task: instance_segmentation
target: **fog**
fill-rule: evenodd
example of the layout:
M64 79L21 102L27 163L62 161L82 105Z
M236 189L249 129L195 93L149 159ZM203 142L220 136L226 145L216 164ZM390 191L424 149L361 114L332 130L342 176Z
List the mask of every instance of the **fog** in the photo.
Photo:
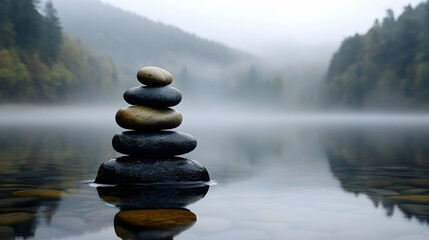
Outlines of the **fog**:
M327 76L334 54L339 51L341 43L357 33L366 34L377 19L382 22L388 9L392 9L397 20L407 3L414 7L422 0L392 1L385 0L375 1L296 1L292 2L278 1L199 1L191 0L179 1L163 0L159 1L111 0L52 0L63 32L73 38L76 46L82 46L84 50L74 50L59 59L65 59L81 51L80 59L83 65L91 65L86 69L77 71L76 76L91 70L97 73L90 76L91 80L85 75L69 81L78 86L60 86L57 94L42 82L29 89L52 95L47 99L20 99L7 101L3 103L22 103L61 104L83 106L93 105L127 107L121 96L128 88L140 85L136 78L137 71L144 66L152 65L164 68L175 77L172 85L183 93L183 101L177 108L205 111L212 108L214 112L242 112L259 113L267 111L273 113L332 112L339 111L368 110L386 112L414 112L414 102L404 97L404 93L380 84L364 90L353 85L358 81L348 76L351 80L341 85L337 92L351 91L343 96L325 90L333 85L327 81ZM358 107L350 108L347 101L360 94L366 94ZM378 79L388 79L393 82L390 72L378 69ZM38 7L40 14L45 14L43 6L48 0L42 0ZM405 86L399 79L390 85ZM404 86L408 92L419 88ZM15 83L11 91L20 90ZM74 92L65 94L64 88ZM346 78L345 74L340 73L336 75ZM53 88L59 85L48 82ZM94 54L89 56L83 56L87 52ZM424 68L419 65L411 69ZM23 96L30 94L24 91Z
M101 1L146 17L152 20L179 27L184 30L205 38L224 43L230 46L254 53L261 56L270 56L279 54L285 57L289 57L276 50L283 49L285 45L296 46L303 52L308 48L331 46L337 47L344 38L359 33L365 33L375 20L383 18L386 10L390 8L396 13L400 13L407 4L414 6L423 1L417 0L401 0L397 1L385 0L372 1L368 0L329 0L323 1L313 0L299 1L253 0L249 1L239 0L234 1L186 0L182 1L166 0L153 1L143 0L103 0Z

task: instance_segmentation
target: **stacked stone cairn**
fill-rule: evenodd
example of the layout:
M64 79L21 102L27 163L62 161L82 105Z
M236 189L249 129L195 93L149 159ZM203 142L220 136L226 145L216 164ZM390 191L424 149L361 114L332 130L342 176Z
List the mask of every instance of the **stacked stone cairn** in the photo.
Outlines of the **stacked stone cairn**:
M182 122L182 114L171 108L181 102L182 96L179 90L168 85L172 83L173 77L167 70L152 66L140 69L137 74L137 80L144 85L128 89L124 94L125 101L133 106L119 110L116 115L116 122L120 127L131 130L114 135L112 142L113 147L117 152L128 155L106 161L100 167L95 182L103 184L143 184L162 183L166 184L206 182L210 180L207 171L199 162L176 156L191 152L196 148L197 143L194 137L186 133L167 130L178 127Z

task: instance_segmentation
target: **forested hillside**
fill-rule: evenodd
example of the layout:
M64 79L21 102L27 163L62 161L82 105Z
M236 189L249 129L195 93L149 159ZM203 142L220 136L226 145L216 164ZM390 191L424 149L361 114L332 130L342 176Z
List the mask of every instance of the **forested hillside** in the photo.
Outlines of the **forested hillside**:
M124 11L96 0L52 0L58 9L59 15L63 22L65 30L86 44L106 54L113 59L134 82L136 71L143 66L154 65L166 68L176 75L186 66L188 73L197 70L192 66L227 66L239 60L248 60L252 55L228 47L223 44L200 38L193 34L185 32L176 27L153 21L139 15Z
M387 10L387 16L380 22L376 20L373 27L364 35L357 34L344 40L340 48L334 55L331 61L326 80L327 86L325 96L327 104L337 106L360 109L365 108L410 108L429 108L429 1L419 5L414 9L410 6L405 7L404 12L396 19L392 10Z
M62 33L56 10L50 1L42 7L37 6L38 0L0 0L0 102L19 102L26 101L47 102L68 100L85 90L86 91L104 86L105 89L109 88L117 79L115 67L111 60L104 56L89 49L69 36Z

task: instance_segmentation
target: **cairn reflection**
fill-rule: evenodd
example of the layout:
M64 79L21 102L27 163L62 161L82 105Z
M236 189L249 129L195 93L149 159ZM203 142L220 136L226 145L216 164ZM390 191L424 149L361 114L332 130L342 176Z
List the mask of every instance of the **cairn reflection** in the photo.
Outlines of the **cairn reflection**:
M106 203L115 206L121 210L114 217L114 226L116 235L122 239L172 239L180 233L190 228L197 220L196 215L189 210L184 208L188 205L196 202L205 197L209 189L208 185L173 185L132 185L100 186L96 188L100 198Z
M115 233L122 239L149 239L153 240L160 239L170 239L194 225L197 219L196 215L187 209L150 209L148 210L131 210L121 211L116 214L114 219Z
M381 206L385 209L388 216L393 215L396 207L408 218L415 218L422 222L429 224L429 158L428 135L424 133L408 132L384 134L378 132L354 131L352 132L345 132L331 136L332 143L328 148L328 158L332 173L340 182L343 189L348 192L367 195L372 201L376 207Z

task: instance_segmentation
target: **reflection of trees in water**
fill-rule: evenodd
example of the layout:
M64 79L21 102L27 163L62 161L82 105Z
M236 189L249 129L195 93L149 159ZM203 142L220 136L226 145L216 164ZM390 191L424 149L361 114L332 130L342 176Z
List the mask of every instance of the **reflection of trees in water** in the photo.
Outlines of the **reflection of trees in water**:
M63 196L53 197L39 196L21 197L16 195L17 191L29 189L52 189L67 192L72 189L80 189L81 181L90 176L94 175L99 164L106 153L103 144L98 135L105 134L98 129L92 130L88 128L69 128L65 126L33 127L23 126L1 127L0 130L0 225L11 226L14 230L16 236L30 237L34 235L37 226L43 219L49 226ZM15 218L18 220L1 223L1 219L7 219ZM74 204L78 210L81 201ZM110 140L110 136L104 139ZM67 197L73 197L71 193Z
M388 217L393 215L396 206L408 219L414 217L423 222L429 223L429 136L425 130L415 129L396 130L392 129L355 129L353 130L328 134L329 142L327 153L332 173L340 182L343 190L357 194L366 194L373 202L376 207L381 205L387 212Z

